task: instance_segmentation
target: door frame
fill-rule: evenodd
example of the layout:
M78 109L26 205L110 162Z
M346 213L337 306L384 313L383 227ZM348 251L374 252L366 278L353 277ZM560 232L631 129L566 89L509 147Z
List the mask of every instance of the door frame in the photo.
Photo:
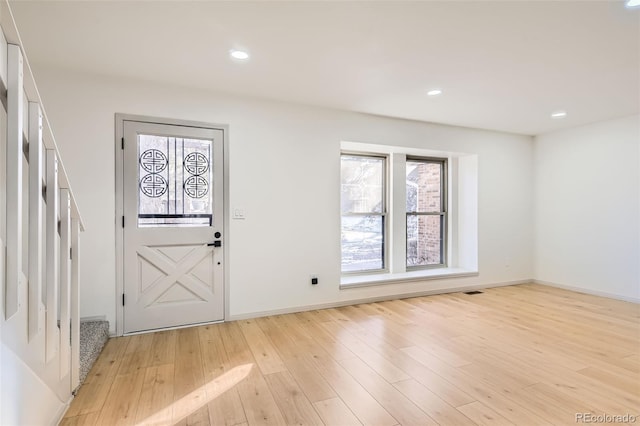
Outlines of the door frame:
M230 273L229 238L230 219L229 190L229 149L228 142L229 126L202 122L117 113L115 113L115 214L114 218L115 232L116 280L115 304L116 308L116 336L124 336L124 308L122 304L122 296L124 292L124 228L122 224L122 218L124 214L124 151L121 146L124 135L124 121L130 121L154 124L192 127L219 130L223 132L223 201L224 205L223 214L223 235L225 235L225 244L223 244L224 262L223 287L224 291L223 302L224 322L229 316L229 277Z

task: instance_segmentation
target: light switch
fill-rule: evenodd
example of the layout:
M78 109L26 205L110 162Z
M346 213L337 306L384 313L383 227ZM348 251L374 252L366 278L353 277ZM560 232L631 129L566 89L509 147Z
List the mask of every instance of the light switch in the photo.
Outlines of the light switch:
M245 219L245 214L243 209L234 209L233 214L233 219L238 219L240 220Z

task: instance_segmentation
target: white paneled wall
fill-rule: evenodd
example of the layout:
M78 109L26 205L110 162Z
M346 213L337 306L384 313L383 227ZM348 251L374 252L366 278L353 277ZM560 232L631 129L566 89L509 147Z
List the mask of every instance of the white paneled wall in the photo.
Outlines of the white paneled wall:
M0 338L1 347L0 381L2 400L0 407L0 424L55 423L66 407L79 383L79 240L82 224L69 183L32 75L7 3L3 1L0 5L0 149Z

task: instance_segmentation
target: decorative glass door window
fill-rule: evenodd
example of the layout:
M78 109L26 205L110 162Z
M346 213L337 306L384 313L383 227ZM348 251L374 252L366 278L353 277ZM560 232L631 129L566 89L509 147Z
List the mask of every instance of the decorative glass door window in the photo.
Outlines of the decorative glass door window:
M138 179L139 183L138 200L138 227L179 226L209 226L213 224L212 140L194 139L138 134Z

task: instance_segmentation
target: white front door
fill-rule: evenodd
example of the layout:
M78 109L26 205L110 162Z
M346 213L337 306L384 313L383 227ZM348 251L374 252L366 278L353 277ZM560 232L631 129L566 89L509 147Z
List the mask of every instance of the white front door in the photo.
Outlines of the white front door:
M123 308L125 333L224 320L224 264L222 244L223 238L223 130L141 122L124 120L123 169L123 269L124 281Z

